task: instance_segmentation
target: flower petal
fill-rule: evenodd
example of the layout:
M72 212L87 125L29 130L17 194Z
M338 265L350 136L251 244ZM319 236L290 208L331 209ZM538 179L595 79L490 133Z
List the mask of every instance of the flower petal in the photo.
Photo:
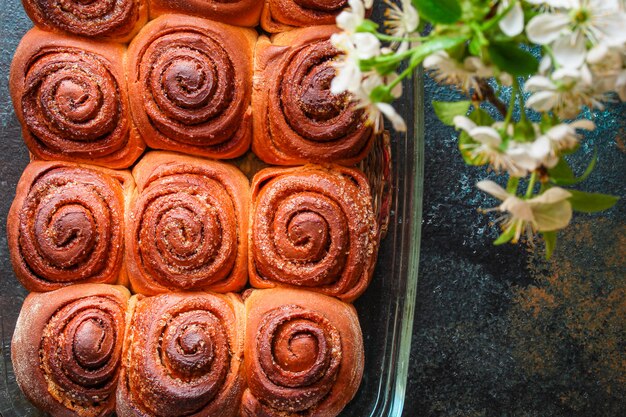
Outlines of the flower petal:
M511 196L506 190L499 185L493 181L489 180L483 180L476 183L477 188L497 198L503 202Z
M596 126L594 122L590 120L586 119L580 119L570 123L570 127L571 126L576 129L581 129L591 131L595 130Z
M547 13L533 17L526 27L526 32L531 42L542 45L548 44L554 41L560 37L562 32L568 25L570 21L569 16L563 13Z
M472 120L465 116L459 116L461 115L453 117L453 122L456 128L459 129L466 131L468 133L477 127L476 123L472 121Z
M528 202L531 204L552 204L560 202L569 199L573 195L565 189L558 187L554 187L549 189L539 196L533 198Z
M503 33L510 37L514 37L518 35L523 32L524 26L524 13L520 2L516 2L512 9L509 12L499 23L499 26ZM506 3L501 3L499 9L499 13L509 5L505 6Z
M470 136L475 140L486 145L488 145L495 148L499 147L502 142L502 139L498 131L491 127L485 126L478 126L469 132Z
M557 62L567 68L579 68L585 60L586 56L586 51L585 38L581 32L577 31L569 35L561 37L554 42L552 46L554 55Z
M566 200L561 200L560 202L545 204L531 204L535 225L538 231L553 231L565 228L570 222L572 218L572 207L570 202Z
M535 93L529 97L526 103L526 107L535 110L539 112L546 112L552 110L556 106L558 99L558 95L551 91L542 91Z
M405 122L403 119L390 104L386 103L377 103L376 105L379 109L392 123L394 130L401 132L408 130Z
M536 92L546 90L554 90L558 87L548 78L543 76L533 76L527 80L524 87L525 91L530 92Z

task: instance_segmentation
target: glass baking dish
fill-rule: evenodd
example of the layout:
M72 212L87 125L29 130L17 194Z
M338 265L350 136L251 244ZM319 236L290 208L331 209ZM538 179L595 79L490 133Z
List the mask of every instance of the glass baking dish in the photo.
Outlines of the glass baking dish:
M404 96L396 106L407 122L409 129L405 134L392 133L391 140L386 144L381 142L363 167L369 174L375 187L381 185L381 174L390 181L391 199L376 202L380 209L390 213L388 232L381 244L375 275L367 291L356 303L363 330L366 357L364 378L357 395L340 416L347 417L398 417L402 415L406 386L418 273L423 175L423 141L422 76L416 76L412 85L405 85ZM29 158L27 150L21 139L19 126L14 114L8 92L8 74L11 60L16 47L23 34L32 26L18 0L2 1L0 40L0 73L2 77L0 84L0 209L0 329L2 340L0 367L0 417L43 416L24 397L15 382L10 355L11 338L22 302L27 293L16 280L10 264L5 231L7 213L15 193L16 184ZM391 176L383 172L388 148L392 154ZM374 16L382 16L382 10L377 10ZM377 2L378 8L383 9L382 2Z

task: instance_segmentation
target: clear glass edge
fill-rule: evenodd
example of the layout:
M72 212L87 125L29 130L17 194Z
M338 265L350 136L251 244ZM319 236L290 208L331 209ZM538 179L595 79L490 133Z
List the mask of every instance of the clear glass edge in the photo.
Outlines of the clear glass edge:
M404 157L413 157L413 163L411 167L413 179L412 189L402 196L404 211L403 219L410 219L408 231L403 231L401 236L400 259L397 264L400 268L397 273L402 274L404 267L407 279L404 288L400 288L399 294L404 292L407 296L397 300L395 315L392 325L393 329L392 342L390 347L391 353L385 352L385 362L390 368L387 374L386 382L383 392L379 392L379 400L382 393L382 402L378 401L369 417L401 417L404 410L416 303L420 254L423 201L424 163L424 141L423 70L420 68L413 78L412 84L413 96L414 138L413 149L407 149L412 153Z

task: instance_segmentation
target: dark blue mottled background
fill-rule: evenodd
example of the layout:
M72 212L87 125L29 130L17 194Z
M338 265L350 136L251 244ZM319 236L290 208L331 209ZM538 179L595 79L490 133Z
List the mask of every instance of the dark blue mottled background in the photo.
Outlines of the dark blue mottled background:
M432 111L431 100L452 100L457 96L449 89L440 87L425 77L426 152L424 213L418 298L405 416L447 416L451 417L502 416L572 417L623 416L626 411L626 201L622 200L608 212L594 215L576 214L572 227L559 234L559 245L552 261L544 261L540 250L532 252L527 245L494 247L491 243L497 236L498 229L489 223L495 218L478 213L477 208L495 206L498 202L475 189L475 183L489 175L485 169L465 166L458 152L454 130L440 123ZM580 175L596 149L599 156L596 171L580 187L586 191L610 193L626 198L626 105L614 103L606 113L593 114L599 128L588 136L573 160Z
M477 208L494 206L496 201L475 190L474 183L488 175L484 169L464 166L456 147L455 132L436 120L430 103L433 99L448 100L454 97L452 90L438 87L426 77L426 165L423 232L418 299L405 412L403 416L490 417L568 417L623 416L626 409L626 264L626 202L622 201L610 211L596 215L578 215L570 229L560 234L560 243L553 261L547 262L525 246L491 246L498 230L489 223L493 218L478 213ZM596 115L599 129L588 136L575 160L580 173L597 148L599 160L597 171L582 185L584 190L611 193L626 197L626 122L624 105L613 105L606 114ZM5 33L0 40L0 74L0 187L12 192L28 158L14 117L4 117L12 112L7 90L8 64L21 33ZM28 27L19 1L0 2L0 22L14 22L15 27ZM0 294L4 306L20 302L14 291L23 295L23 289L16 288ZM5 234L0 232L0 265L9 266ZM0 200L0 230L4 230L5 217L10 201ZM3 346L2 353L8 357L9 347Z

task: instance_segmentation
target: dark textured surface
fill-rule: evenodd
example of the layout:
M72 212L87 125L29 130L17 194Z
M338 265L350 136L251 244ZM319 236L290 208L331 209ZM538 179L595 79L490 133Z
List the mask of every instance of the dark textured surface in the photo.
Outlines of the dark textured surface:
M578 215L572 228L561 234L560 246L553 261L548 263L522 246L492 247L497 230L488 223L492 219L477 212L477 207L489 207L497 203L476 190L473 184L487 175L484 169L465 167L457 151L453 131L436 120L429 103L434 99L447 100L453 93L426 80L426 167L423 232L418 298L405 411L404 416L511 416L566 417L621 416L626 408L626 332L624 320L626 313L625 265L626 247L625 201L607 213L593 216ZM18 134L7 91L8 62L22 33L3 30L0 39L0 121L0 188L8 191L0 201L0 260L3 270L9 265L5 233L6 215L20 174L27 162L28 154ZM596 147L599 152L599 169L583 185L586 190L614 193L625 197L626 147L625 107L616 105L598 121L600 128L585 141L578 164L581 169ZM0 20L21 28L29 26L18 1L2 1ZM1 294L1 305L15 305L16 312L26 292L16 284ZM0 389L0 404L9 404L7 398L4 389ZM9 360L9 346L5 343L1 353ZM4 361L0 361L0 372L5 373ZM13 329L1 328L4 335Z
M485 416L587 417L598 416L623 416L626 409L626 226L625 218L626 201L622 200L610 211L595 215L577 214L572 227L559 234L559 245L553 261L542 260L541 249L534 253L525 246L494 247L491 243L497 236L497 228L488 224L495 219L477 212L478 207L493 207L497 202L475 189L474 184L488 175L485 169L465 167L456 149L454 130L440 123L432 111L431 100L451 100L455 93L426 79L425 84L426 120L424 213L420 273L407 396L404 416L447 416L462 417ZM626 106L615 104L604 115L594 114L599 128L586 138L575 160L580 174L597 148L599 167L581 187L587 191L611 193L626 198Z

